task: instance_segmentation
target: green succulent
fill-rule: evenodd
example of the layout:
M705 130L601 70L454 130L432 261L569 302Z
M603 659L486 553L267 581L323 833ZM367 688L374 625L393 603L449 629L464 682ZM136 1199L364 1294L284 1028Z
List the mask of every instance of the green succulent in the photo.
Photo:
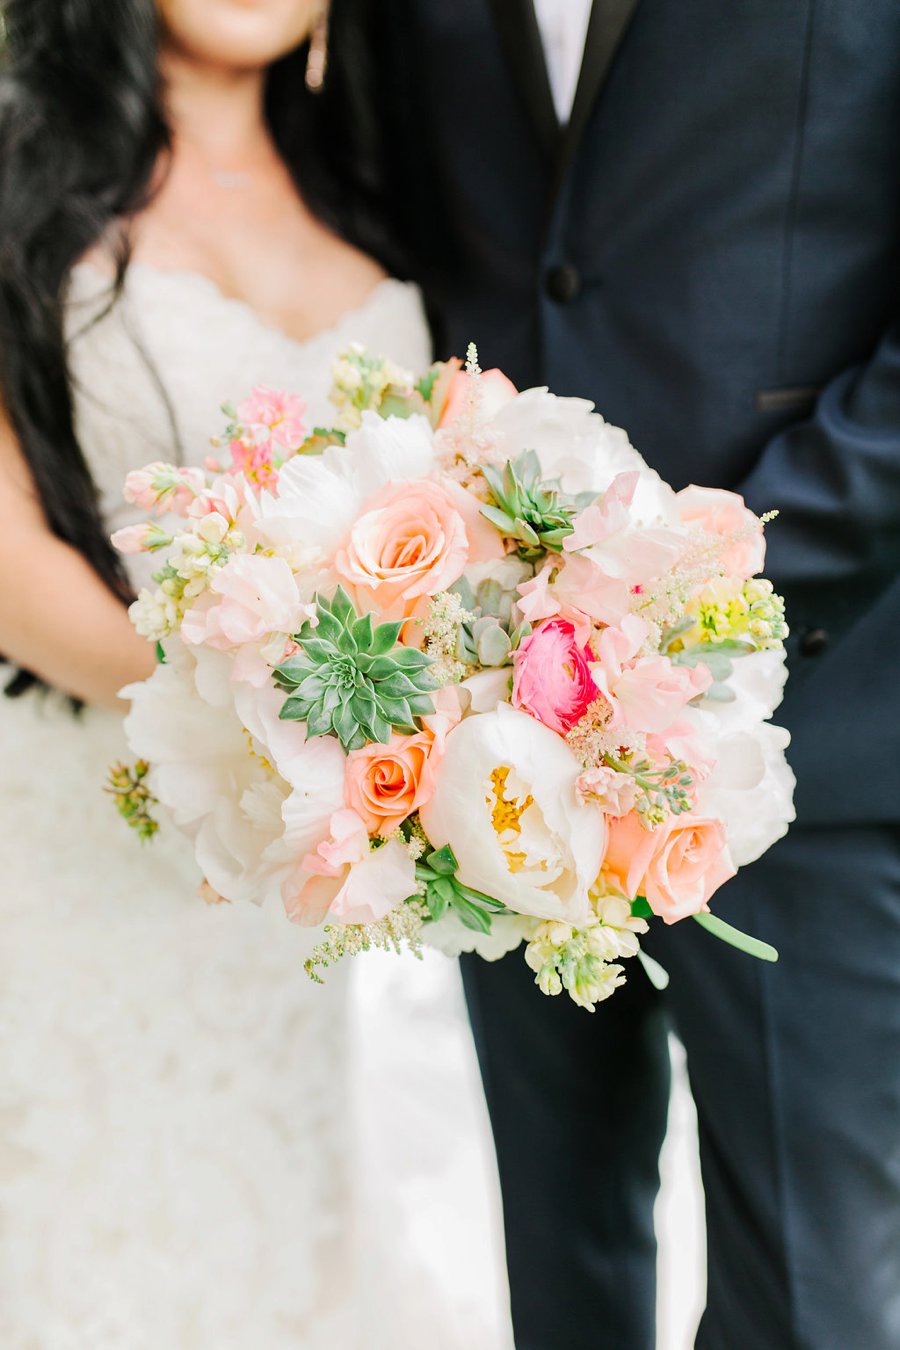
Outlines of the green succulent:
M455 654L457 659L467 664L485 667L501 667L510 663L512 653L531 629L531 624L518 622L518 614L515 606L516 594L493 579L486 579L474 590L466 578L461 578L449 588L458 595L469 617L461 624ZM523 572L528 576L531 570L523 565Z
M416 866L416 878L423 886L423 899L432 920L438 920L451 908L465 927L488 934L491 930L491 915L506 911L506 907L503 903L462 884L456 875L458 864L450 845L446 845L440 849L431 851Z
M435 710L429 693L438 687L429 670L431 658L418 650L398 645L402 622L383 623L375 627L370 614L359 616L347 593L340 586L331 601L316 596L316 624L308 620L294 637L300 650L274 670L277 684L289 693L280 713L281 719L305 721L309 738L334 734L346 752L372 742L387 743L393 729L411 733L418 729L416 719Z
M546 551L561 551L563 541L573 530L572 522L580 503L542 480L540 463L536 452L528 450L506 465L502 473L489 465L482 468L495 502L481 507L481 514L497 527L505 537L518 541L518 555L527 560L539 557Z

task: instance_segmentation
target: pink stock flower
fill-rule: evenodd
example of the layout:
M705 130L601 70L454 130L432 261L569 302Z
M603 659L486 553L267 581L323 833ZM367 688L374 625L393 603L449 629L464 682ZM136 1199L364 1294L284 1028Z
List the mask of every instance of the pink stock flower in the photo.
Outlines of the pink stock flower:
M685 814L671 817L651 831L645 828L635 812L611 822L604 871L614 877L628 898L644 895L654 913L670 923L707 909L710 897L736 871L728 851L724 826L719 820Z
M394 839L372 850L365 824L355 811L346 808L333 813L330 822L330 835L302 859L300 877L289 880L282 889L287 916L293 921L306 925L319 925L328 915L346 924L376 923L415 892L415 867L405 850Z
M273 462L271 443L257 443L242 439L236 439L229 442L232 459L232 472L243 474L246 478L263 488L273 489L277 483L278 471Z
M347 804L362 818L369 834L387 838L416 810L432 797L435 789L435 766L441 755L432 736L425 732L412 735L393 734L387 745L372 743L348 754L345 784Z
M124 527L114 532L111 537L111 542L118 551L124 554L137 554L155 550L165 546L172 542L172 536L151 521Z
M585 769L576 781L576 790L581 800L592 803L600 808L608 817L623 817L633 810L637 797L637 785L632 777L605 766L598 766Z
M518 391L515 385L497 368L481 372L478 377L484 415L489 418L493 416L517 395ZM438 424L442 428L448 426L458 418L465 408L471 385L472 376L460 369L453 377Z
M123 490L124 499L146 511L156 510L159 515L167 512L184 516L197 495L203 491L205 486L205 477L201 469L180 467L160 462L155 462L141 469L132 471L127 474Z
M579 645L573 625L564 619L550 619L540 624L532 634L523 641L514 656L514 670L512 696L512 705L527 712L552 730L562 735L577 723L597 696L597 689L591 673L592 652L588 646Z
M765 559L765 539L761 521L745 504L741 495L729 491L691 485L678 493L676 499L680 518L683 524L697 526L709 533L724 536L735 536L722 553L721 559L729 575L745 580L762 571Z
M665 732L677 718L685 705L706 692L712 682L710 670L702 664L695 667L677 666L665 655L639 656L648 632L646 622L632 614L625 617L619 627L607 627L597 641L598 659L593 667L593 678L598 688L611 705L617 722L644 733L655 734Z
M334 564L336 572L349 584L361 604L388 619L409 619L421 600L447 588L460 576L468 560L468 540L465 525L452 496L442 486L428 481L411 481L391 484L370 499L363 514L356 521L344 546L338 550Z
M258 385L237 407L238 418L246 425L265 427L277 444L290 451L297 451L305 438L306 430L303 419L308 406L300 398L281 391L275 391Z

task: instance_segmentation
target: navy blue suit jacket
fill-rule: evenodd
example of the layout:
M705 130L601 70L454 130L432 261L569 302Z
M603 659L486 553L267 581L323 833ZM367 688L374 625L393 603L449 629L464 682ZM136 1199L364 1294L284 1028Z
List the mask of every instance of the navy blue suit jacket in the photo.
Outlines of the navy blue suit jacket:
M897 293L900 223L900 4L884 0L595 0L581 79L569 128L556 124L531 0L393 0L379 11L375 43L387 179L386 206L432 308L440 354L461 353L470 339L478 341L484 366L500 365L520 387L546 383L557 393L590 397L608 420L624 427L649 462L677 487L693 482L739 490L756 510L782 513L770 528L767 572L786 596L792 630L789 692L778 718L792 728L800 819L812 824L900 819L900 331Z

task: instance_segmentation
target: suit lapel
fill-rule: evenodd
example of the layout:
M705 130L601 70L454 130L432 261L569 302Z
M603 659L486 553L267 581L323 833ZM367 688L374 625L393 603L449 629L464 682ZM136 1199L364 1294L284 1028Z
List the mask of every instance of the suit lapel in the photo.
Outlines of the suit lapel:
M511 67L519 90L545 152L551 157L559 147L560 129L548 76L541 36L532 0L491 0L495 21L508 63Z
M567 126L562 130L559 147L558 179L562 179L569 167L584 133L595 102L638 4L640 0L594 0L586 36L584 57L571 115Z

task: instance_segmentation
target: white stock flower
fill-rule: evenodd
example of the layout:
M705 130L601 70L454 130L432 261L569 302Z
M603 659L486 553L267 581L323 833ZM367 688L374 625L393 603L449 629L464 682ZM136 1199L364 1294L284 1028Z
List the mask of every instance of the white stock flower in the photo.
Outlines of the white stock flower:
M161 641L177 630L183 615L183 607L172 597L158 587L154 590L142 587L136 599L129 607L129 617L137 633L151 641Z
M582 767L561 738L526 714L503 704L492 712L466 718L449 734L434 796L420 809L421 824L435 849L449 844L457 859L459 880L499 900L518 913L577 922L592 913L588 893L600 870L607 841L605 817L593 807L582 804L575 789Z

